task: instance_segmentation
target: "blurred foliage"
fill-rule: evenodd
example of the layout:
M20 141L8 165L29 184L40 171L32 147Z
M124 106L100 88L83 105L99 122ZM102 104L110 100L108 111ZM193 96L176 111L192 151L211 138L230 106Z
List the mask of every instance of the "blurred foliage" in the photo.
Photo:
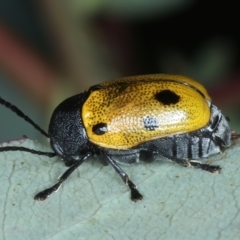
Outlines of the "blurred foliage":
M240 118L239 109L240 98L239 93L240 87L239 76L240 36L233 26L238 22L237 3L217 2L206 3L202 1L177 0L141 1L137 0L121 1L99 0L81 1L77 0L67 1L59 1L1 0L0 5L0 31L2 26L13 34L6 39L14 40L11 47L7 53L1 50L7 47L1 42L0 53L0 64L4 81L0 82L0 94L18 91L17 101L8 94L8 100L14 99L31 117L31 111L39 109L40 114L35 114L38 123L46 127L53 109L64 98L82 91L88 86L109 79L123 76L156 73L173 73L187 75L203 83L209 90L215 104L228 114L231 120L231 125L235 130L240 131L239 122ZM17 126L10 130L16 138L29 133L29 127L17 129ZM18 63L14 48L18 44L22 58ZM32 106L30 109L22 103L21 99L25 102L31 102ZM7 63L6 58L10 51L13 57ZM1 139L9 139L9 135L2 134ZM5 36L5 30L0 32L1 36ZM7 113L4 112L4 119L8 119ZM16 71L16 65L23 71ZM24 64L24 60L32 65ZM0 114L3 114L1 106ZM15 65L11 63L15 60Z

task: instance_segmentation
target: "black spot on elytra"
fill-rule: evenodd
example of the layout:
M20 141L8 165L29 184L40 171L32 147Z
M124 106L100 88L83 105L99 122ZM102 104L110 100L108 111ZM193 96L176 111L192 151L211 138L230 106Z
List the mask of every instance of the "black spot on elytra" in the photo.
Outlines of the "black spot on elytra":
M174 104L178 103L180 98L177 94L170 90L164 90L155 94L155 99L162 103L162 104L167 105Z
M107 124L103 123L99 123L95 125L92 127L93 134L94 133L98 135L102 135L106 133L107 131Z
M143 121L144 126L147 130L152 131L158 128L159 126L158 120L154 117L150 116L148 116L144 118Z

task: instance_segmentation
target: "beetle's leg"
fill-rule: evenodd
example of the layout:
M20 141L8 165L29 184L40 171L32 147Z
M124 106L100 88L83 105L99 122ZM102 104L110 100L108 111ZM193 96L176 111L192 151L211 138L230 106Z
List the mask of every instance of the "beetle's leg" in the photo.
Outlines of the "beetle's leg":
M181 165L181 166L188 167L192 166L199 169L207 171L211 173L219 173L221 171L221 167L217 165L215 165L205 164L198 161L192 160L188 160L175 158L171 158L171 160Z
M192 160L188 162L190 163L190 165L196 168L197 168L207 171L211 173L220 173L221 169L221 167L217 165L204 164L200 162Z
M42 191L35 195L34 199L36 200L43 201L50 195L55 191L57 191L59 189L63 182L67 180L67 179L73 172L75 170L85 161L90 157L92 156L92 153L87 153L84 157L75 163L62 174L58 180L56 184L55 184L51 187Z
M211 173L219 173L221 171L221 167L217 165L213 165L202 163L200 161L177 158L172 157L165 154L161 154L161 155L170 160L171 160L184 167L188 167L192 166L199 169L207 171Z
M128 175L119 167L115 161L111 159L107 154L106 157L106 161L112 165L112 166L120 177L121 177L122 181L128 186L131 192L131 201L136 202L143 199L143 197L139 192L137 189L136 185L130 180Z

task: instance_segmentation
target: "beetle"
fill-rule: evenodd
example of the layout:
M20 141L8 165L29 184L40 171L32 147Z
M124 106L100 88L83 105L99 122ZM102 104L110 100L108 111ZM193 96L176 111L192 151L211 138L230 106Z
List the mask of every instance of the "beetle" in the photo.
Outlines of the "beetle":
M128 187L131 193L131 200L135 202L143 199L142 195L126 173L117 164L132 164L140 162L152 162L160 157L168 159L185 167L192 166L213 173L220 172L221 166L202 163L201 159L221 152L231 145L231 131L227 120L216 106L212 104L211 100L205 88L198 82L190 78L177 75L154 74L128 77L97 84L91 87L84 92L71 97L65 100L57 106L53 113L50 121L48 134L15 106L0 97L0 103L9 108L27 121L43 134L50 138L50 144L53 152L46 153L25 148L13 147L3 147L0 151L14 151L18 150L45 155L49 157L59 156L68 168L53 186L37 194L33 199L38 200L44 200L51 194L59 189L62 184L81 164L94 155L98 156L99 160L105 165L110 164Z

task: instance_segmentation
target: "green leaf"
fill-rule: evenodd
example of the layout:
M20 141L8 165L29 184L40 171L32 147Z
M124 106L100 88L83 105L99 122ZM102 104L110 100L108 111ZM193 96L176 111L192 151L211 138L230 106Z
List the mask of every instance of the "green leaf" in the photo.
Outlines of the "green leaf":
M33 198L36 193L51 186L66 169L62 161L57 157L51 158L18 151L0 153L0 227L0 239L105 239L224 239L238 239L240 235L240 160L240 150L239 141L222 154L206 159L210 163L219 164L222 168L221 174L213 174L193 168L185 168L171 162L155 162L151 164L137 164L130 166L125 165L121 166L129 175L140 191L144 196L144 200L136 203L131 203L128 189L110 166L103 167L96 158L90 160L73 173L58 192L53 194L44 202L35 201ZM37 142L26 139L4 143L0 146L21 146L42 151L52 151Z

